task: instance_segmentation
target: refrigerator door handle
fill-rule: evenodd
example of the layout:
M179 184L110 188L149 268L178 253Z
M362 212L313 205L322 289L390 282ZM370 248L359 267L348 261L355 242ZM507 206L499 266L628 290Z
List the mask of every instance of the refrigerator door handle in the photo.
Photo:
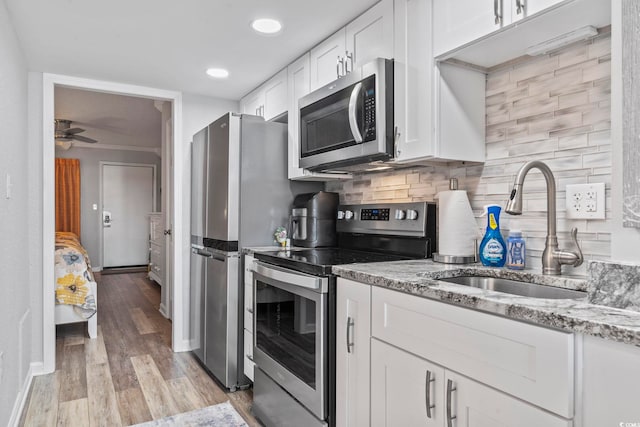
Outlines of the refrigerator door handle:
M199 249L198 249L194 252L198 255L202 256L206 258L212 258L213 256L214 255L205 251L203 251Z

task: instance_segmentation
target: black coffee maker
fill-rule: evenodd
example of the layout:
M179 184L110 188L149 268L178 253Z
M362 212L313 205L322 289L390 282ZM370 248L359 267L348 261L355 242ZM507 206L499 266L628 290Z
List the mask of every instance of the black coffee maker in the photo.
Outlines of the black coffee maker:
M339 202L339 197L338 193L320 191L316 193L307 193L296 196L293 202L290 219L291 241L294 246L308 247L312 248L321 247L335 246L337 242L336 231L336 225L337 209Z

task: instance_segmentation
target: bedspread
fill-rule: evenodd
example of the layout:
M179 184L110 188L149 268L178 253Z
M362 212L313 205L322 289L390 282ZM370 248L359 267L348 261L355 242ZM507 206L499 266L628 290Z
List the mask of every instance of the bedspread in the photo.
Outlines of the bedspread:
M72 305L77 313L86 319L94 315L97 309L95 297L91 292L89 282L95 282L87 252L80 243L78 238L74 233L64 232L56 232L55 255L55 274L56 286L55 293L56 303Z

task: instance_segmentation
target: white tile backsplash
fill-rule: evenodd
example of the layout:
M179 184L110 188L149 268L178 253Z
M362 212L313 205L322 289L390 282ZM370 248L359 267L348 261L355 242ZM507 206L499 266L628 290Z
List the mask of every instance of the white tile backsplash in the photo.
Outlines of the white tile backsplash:
M490 203L505 204L517 171L526 161L537 159L546 162L555 173L557 189L558 238L561 248L571 249L570 229L578 226L578 237L586 259L608 260L611 254L611 161L610 102L611 85L610 56L611 49L610 34L605 32L594 39L572 45L550 55L535 58L490 72L487 77L486 116L486 163L472 164L460 162L440 163L386 172L356 174L353 180L326 183L327 190L339 192L343 203L368 203L398 201L432 201L438 192L448 189L449 178L457 177L460 190L466 190L479 227L484 232L486 219L480 217L484 205ZM546 233L546 184L541 174L534 170L525 179L523 215L516 217L502 214L501 226L505 232L510 228L521 228L527 240L529 266L539 267ZM570 184L604 182L606 187L606 220L569 220L565 218L565 185ZM585 265L576 269L564 267L566 273L585 274Z

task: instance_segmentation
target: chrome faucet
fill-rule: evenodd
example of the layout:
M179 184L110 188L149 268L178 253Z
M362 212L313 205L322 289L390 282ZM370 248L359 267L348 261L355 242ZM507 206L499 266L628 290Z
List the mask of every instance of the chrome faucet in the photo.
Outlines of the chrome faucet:
M556 187L554 175L548 166L544 163L540 161L531 161L524 164L518 172L505 210L508 214L515 215L522 215L522 189L525 177L532 168L536 168L540 170L544 176L546 182L547 192L547 233L545 247L542 258L543 275L561 275L561 265L565 264L576 267L582 264L583 260L583 255L577 240L577 228L571 229L571 235L578 252L572 252L559 249L556 231Z

